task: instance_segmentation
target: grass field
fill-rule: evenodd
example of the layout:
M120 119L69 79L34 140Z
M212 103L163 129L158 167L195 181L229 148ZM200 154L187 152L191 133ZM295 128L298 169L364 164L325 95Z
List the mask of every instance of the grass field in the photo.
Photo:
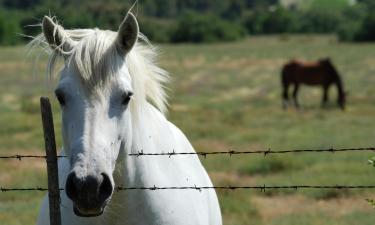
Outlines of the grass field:
M202 45L171 45L161 46L161 65L173 74L170 86L170 111L168 117L181 128L199 151L252 150L271 148L276 149L346 147L373 146L375 137L375 44L345 44L336 42L334 37L307 36L254 37L237 43ZM368 205L365 199L375 197L375 192L363 190L306 190L268 191L264 193L257 191L242 190L238 191L218 191L225 224L230 225L274 224L283 225L347 225L351 224L372 225L375 219L375 210ZM332 153L271 156L234 156L230 157L212 156L202 160L216 185L249 185L276 184L283 185L300 184L315 185L324 184L328 185L343 184L351 185L374 184L375 169L366 164L373 153ZM43 144L38 100L41 95L51 95L53 88L44 78L44 58L35 66L26 57L22 47L6 48L0 48L0 155L30 153L43 154ZM319 108L321 95L321 89L303 87L299 96L304 110L298 111L291 109L285 111L281 110L279 73L282 65L291 58L315 59L330 56L343 76L346 89L350 92L347 110L343 112L337 109L333 101L327 110ZM43 193L0 193L0 223L6 225L34 224ZM0 187L14 187L46 186L45 163L42 159L23 161L9 160L0 162ZM54 99L57 127L59 127L57 104ZM337 95L332 88L331 101Z

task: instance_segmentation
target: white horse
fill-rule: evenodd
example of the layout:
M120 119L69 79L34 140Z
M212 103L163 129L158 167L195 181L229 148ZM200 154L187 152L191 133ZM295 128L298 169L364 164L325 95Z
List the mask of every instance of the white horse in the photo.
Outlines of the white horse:
M133 14L128 13L116 32L93 29L66 30L48 17L44 17L42 25L43 33L34 39L32 44L49 45L50 59L47 71L52 74L58 58L63 58L64 66L60 72L60 79L55 92L62 109L62 131L64 148L62 152L68 158L59 160L60 185L65 185L65 191L61 192L62 225L222 225L221 214L215 190L138 190L114 191L117 185L128 187L211 186L211 181L197 156L149 157L133 157L128 154L142 152L146 153L177 152L194 152L193 148L183 133L165 118L166 100L163 84L168 81L168 74L153 63L156 53L145 37L139 33L138 23ZM38 221L39 225L49 225L47 195L42 204Z

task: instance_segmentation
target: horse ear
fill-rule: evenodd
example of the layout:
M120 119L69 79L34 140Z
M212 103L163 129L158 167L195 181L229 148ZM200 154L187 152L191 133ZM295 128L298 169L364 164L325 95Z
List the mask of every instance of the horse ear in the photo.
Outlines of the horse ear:
M130 12L126 15L126 16L123 21L119 27L118 34L116 41L116 44L119 50L126 54L131 51L131 50L134 46L138 38L139 28L137 21L134 15Z
M43 33L48 43L53 50L58 49L62 50L62 52L69 52L73 47L73 40L68 37L67 36L65 32L63 27L53 22L53 21L50 17L46 16L43 19L42 25Z

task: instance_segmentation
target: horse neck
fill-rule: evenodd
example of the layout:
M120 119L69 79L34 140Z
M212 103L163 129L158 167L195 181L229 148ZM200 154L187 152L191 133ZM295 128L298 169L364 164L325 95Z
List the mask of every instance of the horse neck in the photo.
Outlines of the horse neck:
M123 149L121 149L117 166L123 167L128 166L127 164L137 157L131 156L128 154L151 153L159 153L168 148L171 138L165 138L165 135L168 131L168 122L162 113L149 103L146 103L140 107L135 107L131 109L132 119L132 139L127 146L123 146ZM161 143L163 143L163 147L160 147ZM121 176L125 174L119 174Z
M161 149L155 149L155 142L159 142L161 140L156 140L162 135L166 128L167 121L162 113L149 103L145 103L143 107L138 108L132 116L132 132L133 136L131 151L130 153L139 153L141 150L145 153L149 153L151 152L158 153L162 151Z
M164 182L171 179L174 170L170 170L170 159L165 157L129 156L129 153L137 153L141 152L148 153L156 153L166 151L172 151L175 146L174 136L170 131L170 125L163 115L156 108L149 104L149 105L137 112L136 118L132 118L132 143L130 149L124 150L125 154L122 161L116 167L116 174L114 174L115 182L118 185L128 187L149 187L153 185L168 185ZM114 193L112 201L118 204L111 204L111 210L119 214L123 215L123 220L134 214L130 208L124 212L124 205L135 206L149 198L146 192L133 192L122 191Z

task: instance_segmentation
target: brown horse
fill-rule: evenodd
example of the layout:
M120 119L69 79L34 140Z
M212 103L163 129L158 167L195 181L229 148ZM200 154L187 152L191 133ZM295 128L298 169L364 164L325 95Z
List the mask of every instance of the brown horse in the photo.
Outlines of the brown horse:
M290 85L294 85L293 96L294 103L297 109L299 105L297 97L298 91L301 84L313 86L317 86L319 85L323 87L322 107L324 107L328 100L328 92L329 88L332 84L336 85L338 94L337 102L340 108L343 110L345 109L345 92L343 87L343 83L341 79L339 74L331 62L332 61L328 58L322 59L317 62L304 62L293 60L284 65L282 71L281 78L283 90L282 99L283 97L283 108L286 109L289 100L288 91Z

